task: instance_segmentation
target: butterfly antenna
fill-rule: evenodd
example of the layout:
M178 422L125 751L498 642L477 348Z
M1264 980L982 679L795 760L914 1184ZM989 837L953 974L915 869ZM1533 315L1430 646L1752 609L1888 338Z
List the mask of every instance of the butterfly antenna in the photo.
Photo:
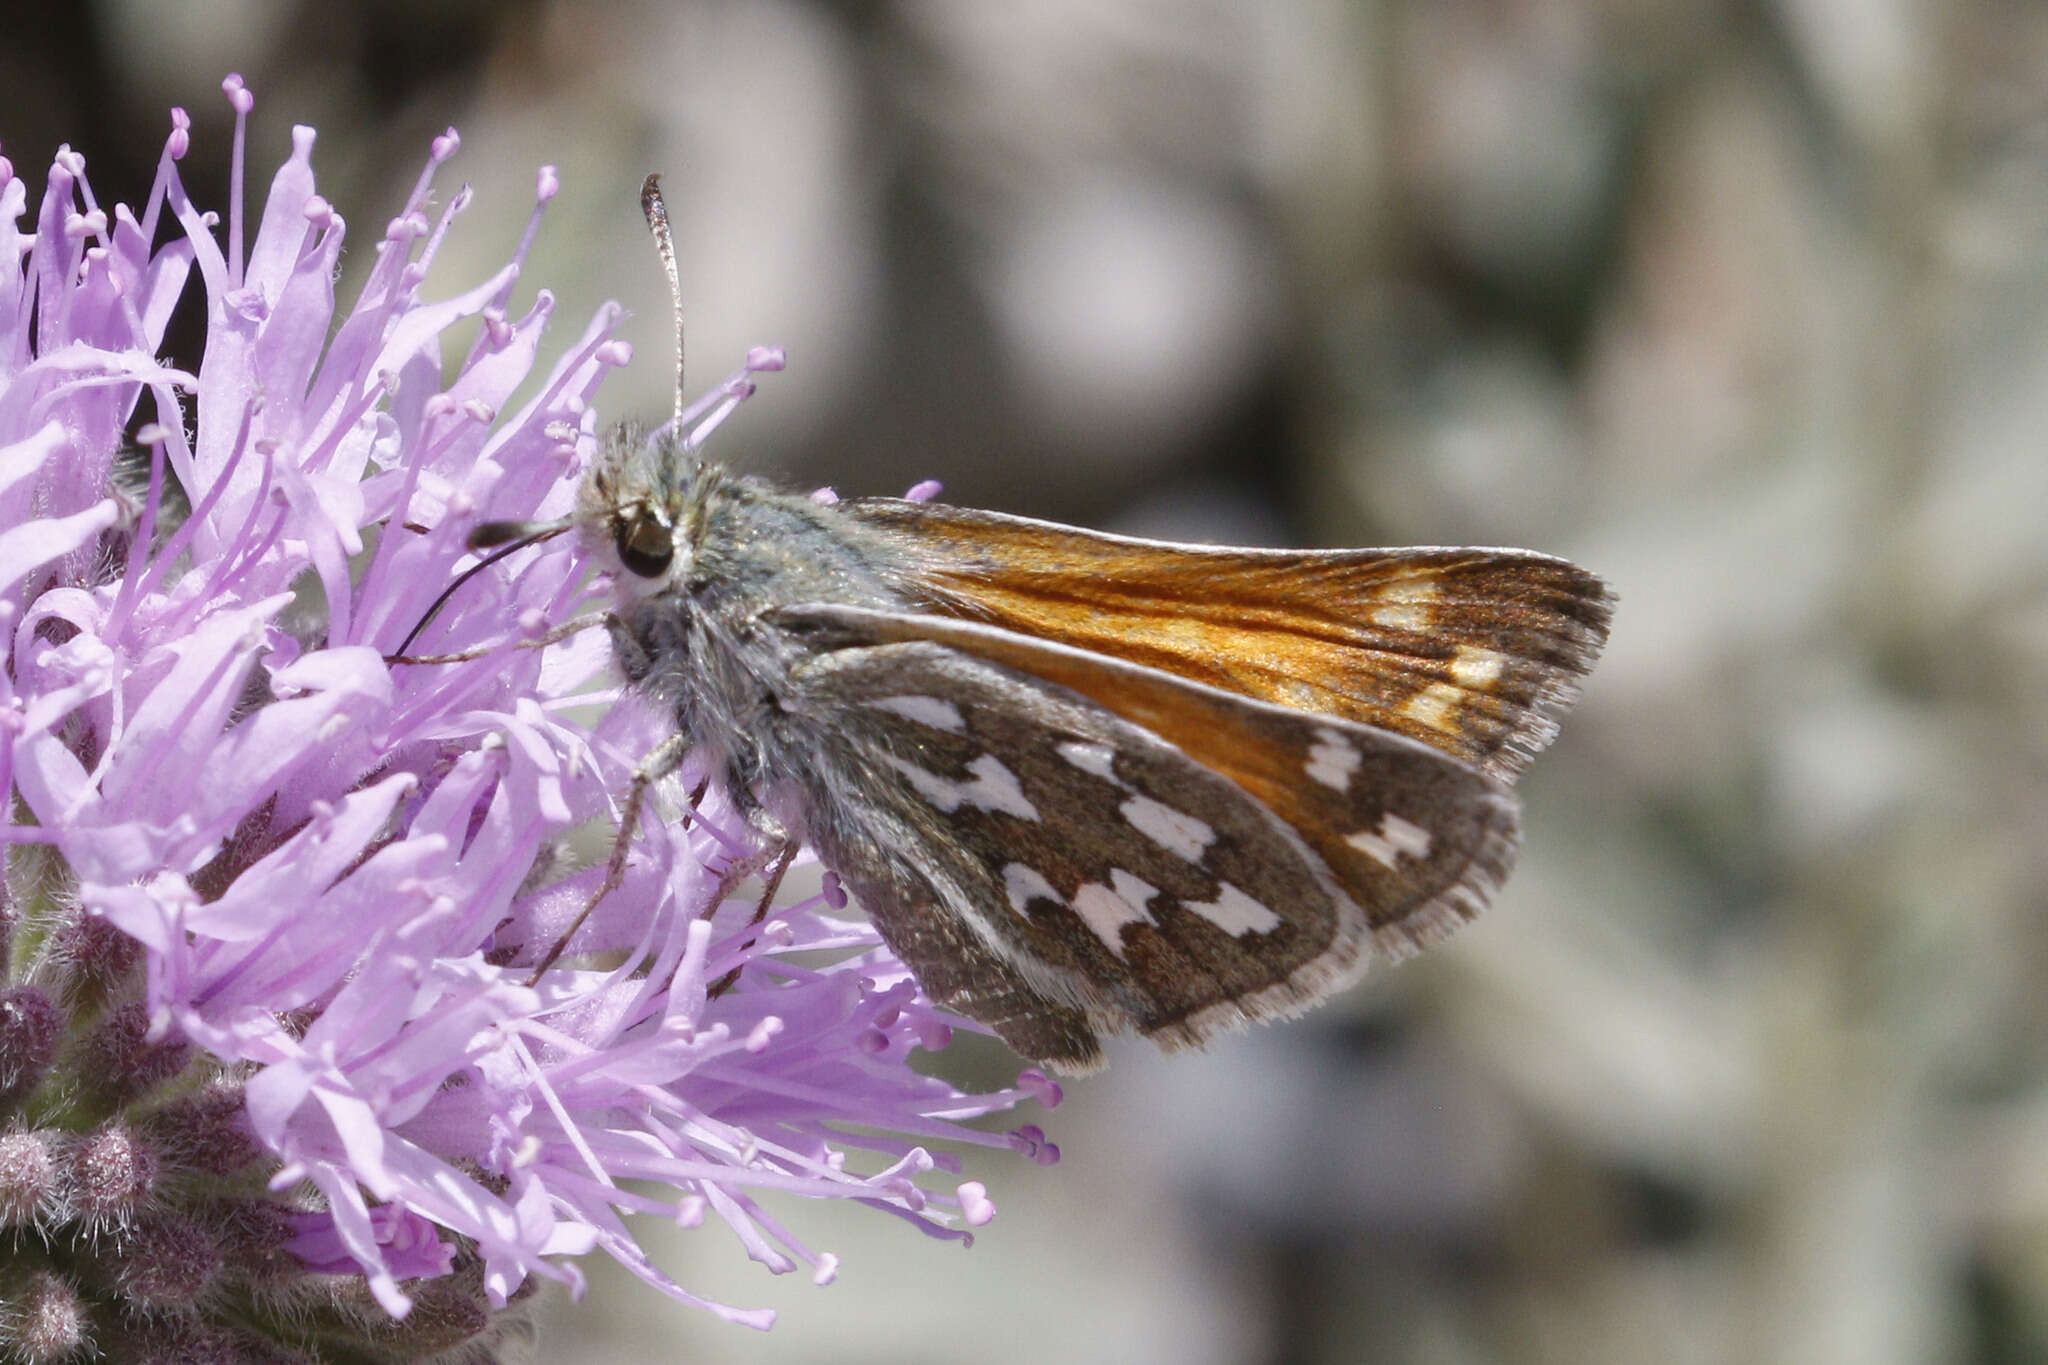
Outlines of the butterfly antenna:
M640 200L645 219L654 238L670 290L675 327L675 386L672 425L679 430L685 408L684 377L684 318L682 293L669 215L659 185L659 173L651 173L644 179Z
M501 546L456 577L437 597L392 653L383 657L387 663L405 662L409 648L457 591L478 573L521 549L543 542L570 529L571 521L564 520L541 523L502 522L484 523L471 532L467 542L472 550Z

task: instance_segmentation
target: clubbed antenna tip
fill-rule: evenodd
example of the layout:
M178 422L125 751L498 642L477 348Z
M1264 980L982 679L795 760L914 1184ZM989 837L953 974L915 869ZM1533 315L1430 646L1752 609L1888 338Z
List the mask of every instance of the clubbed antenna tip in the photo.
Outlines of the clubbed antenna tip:
M682 294L669 216L659 185L659 173L650 173L643 182L640 198L642 210L655 242L669 284L675 327L675 381L673 421L678 428L685 408L684 379L684 323Z

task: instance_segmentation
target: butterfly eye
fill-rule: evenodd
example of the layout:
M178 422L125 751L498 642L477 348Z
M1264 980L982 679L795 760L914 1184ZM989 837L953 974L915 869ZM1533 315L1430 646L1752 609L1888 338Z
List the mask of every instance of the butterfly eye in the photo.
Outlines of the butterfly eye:
M616 547L623 566L635 575L645 578L657 578L665 572L673 559L674 550L670 530L664 522L647 509L640 508L619 520L616 531Z

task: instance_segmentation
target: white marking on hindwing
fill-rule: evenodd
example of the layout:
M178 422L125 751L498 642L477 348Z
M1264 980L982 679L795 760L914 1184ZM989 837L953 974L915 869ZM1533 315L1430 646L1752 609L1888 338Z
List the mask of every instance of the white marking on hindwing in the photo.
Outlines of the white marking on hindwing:
M1089 741L1065 741L1056 745L1056 752L1072 766L1120 786L1125 785L1117 778L1113 767L1114 749L1108 744Z
M1311 747L1305 768L1310 777L1340 792L1348 790L1351 777L1362 764L1363 758L1357 747L1340 732L1326 728L1316 730L1316 741Z
M1217 836L1213 827L1193 816L1146 796L1134 795L1121 804L1120 812L1140 833L1190 863L1200 863L1204 853Z
M1123 927L1135 923L1154 923L1144 907L1159 893L1157 889L1122 868L1112 870L1110 886L1094 883L1085 884L1076 891L1071 907L1114 955L1123 957Z
M1383 815L1377 833L1361 831L1347 837L1346 842L1392 870L1397 869L1401 858L1406 855L1419 861L1428 858L1433 839L1427 830L1390 812Z
M1185 908L1234 936L1241 936L1252 933L1270 933L1283 923L1282 917L1231 883L1224 882L1217 900L1208 903L1182 902Z
M1028 903L1035 899L1045 899L1065 908L1066 902L1053 885L1037 870L1022 863L1013 862L1005 865L1002 871L1006 893L1010 906L1020 915L1025 915Z
M865 703L872 708L889 712L919 724L951 733L960 734L965 733L965 721L959 710L952 702L939 698L917 695L900 695L875 699Z
M895 755L884 754L884 760L903 775L919 795L941 812L951 814L963 804L1035 821L1040 818L1038 811L1025 796L1016 775L992 755L984 754L967 766L973 781L958 781L940 776Z

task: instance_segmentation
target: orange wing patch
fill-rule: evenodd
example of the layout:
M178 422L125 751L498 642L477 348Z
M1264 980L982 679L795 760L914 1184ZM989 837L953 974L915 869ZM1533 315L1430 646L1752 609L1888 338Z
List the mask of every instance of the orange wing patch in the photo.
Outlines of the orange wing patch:
M1149 542L946 505L867 498L842 505L873 526L909 537L925 558L919 583L938 610L1146 666L1296 710L1331 715L1406 736L1509 778L1550 741L1606 637L1612 597L1600 579L1561 559L1516 550L1432 549L1325 551L1238 549Z

